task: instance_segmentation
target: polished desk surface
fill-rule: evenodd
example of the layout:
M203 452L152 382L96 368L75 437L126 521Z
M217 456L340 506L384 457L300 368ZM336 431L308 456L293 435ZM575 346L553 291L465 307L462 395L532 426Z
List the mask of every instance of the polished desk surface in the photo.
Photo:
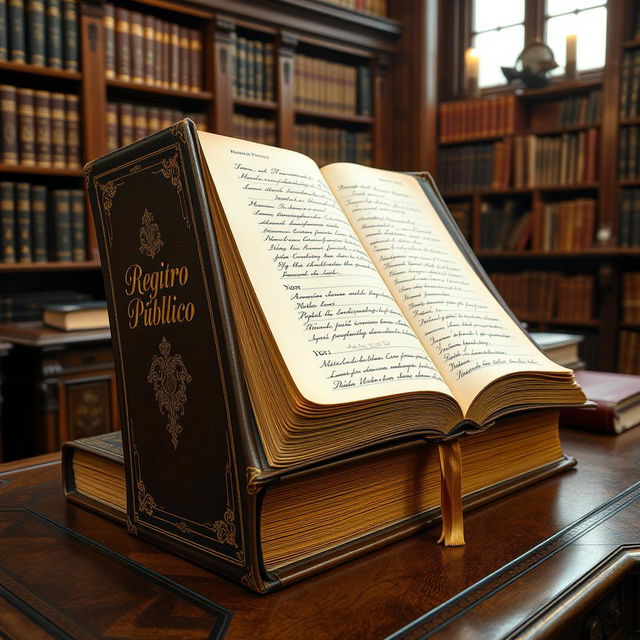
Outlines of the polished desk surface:
M14 638L88 638L187 639L224 637L233 638L367 638L398 637L497 638L506 636L598 638L603 623L583 618L624 579L634 573L640 550L640 477L640 427L618 437L563 431L564 450L578 459L578 467L466 514L466 547L445 549L435 543L439 531L433 528L276 593L260 596L129 535L123 527L66 502L62 494L59 462L50 456L30 461L29 469L17 464L0 466L0 636ZM617 604L607 616L620 618Z

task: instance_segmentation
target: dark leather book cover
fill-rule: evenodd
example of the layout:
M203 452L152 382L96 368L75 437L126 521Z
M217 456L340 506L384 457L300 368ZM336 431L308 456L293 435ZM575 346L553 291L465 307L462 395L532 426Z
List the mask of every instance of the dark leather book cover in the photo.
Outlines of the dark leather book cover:
M23 0L9 0L9 29L10 35L9 39L10 47L10 61L21 63L26 63L26 45L25 22L25 9Z
M0 85L0 124L1 128L0 153L0 162L7 164L16 165L18 162L18 129L17 106L17 98L16 87L9 85Z
M51 115L51 132L52 154L52 162L54 168L66 168L66 127L65 104L65 95L62 93L52 92L50 97Z
M115 36L116 50L116 71L118 80L127 82L131 81L131 55L130 32L130 18L128 9L120 7L115 7L115 22L116 32Z
M77 72L79 69L78 34L77 5L76 0L63 0L63 33L64 67L66 71Z
M16 222L17 256L20 263L28 263L32 262L31 212L30 187L30 183L16 183L15 188Z
M115 8L112 3L106 2L103 6L103 26L104 42L105 64L105 75L106 79L116 79L116 35Z
M140 84L144 82L145 71L144 66L144 35L143 18L142 13L135 11L130 11L129 16L130 44L131 54L131 81Z
M0 182L0 256L3 263L16 263L15 238L15 223L16 219L14 186L14 182Z
M55 261L72 261L71 214L71 203L69 190L62 189L52 191L53 219L53 232L54 246L53 257Z
M25 166L36 166L35 131L34 90L26 88L19 88L16 90L17 100L18 130L18 146L20 163Z
M65 159L67 168L81 168L80 123L80 107L79 96L72 94L65 94L65 117L66 133L65 137L66 147Z
M8 21L7 8L8 0L0 0L0 61L7 61L9 54L9 44L8 31L9 30Z
M27 18L28 48L28 60L30 64L39 65L44 66L46 61L45 49L45 11L44 0L27 0L26 9Z
M84 192L79 189L70 189L71 223L72 257L73 261L86 261L86 222L85 199Z
M33 255L33 260L37 262L46 262L48 259L47 234L47 188L43 185L31 185L31 228Z
M62 9L60 0L45 0L46 12L46 36L47 66L58 69L62 69L63 65L62 17Z
M35 125L35 136L36 158L37 165L43 167L52 167L52 161L51 120L50 95L49 91L35 90L34 95Z

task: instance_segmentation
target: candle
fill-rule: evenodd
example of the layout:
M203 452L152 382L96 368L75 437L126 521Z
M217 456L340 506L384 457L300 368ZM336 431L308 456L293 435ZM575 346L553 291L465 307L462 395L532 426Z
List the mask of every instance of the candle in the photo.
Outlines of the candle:
M478 97L479 93L478 87L479 65L479 57L476 50L473 48L468 48L465 52L465 71L467 86L467 94L471 97Z
M565 73L567 79L575 79L576 77L577 42L577 34L568 34L566 37L566 56Z

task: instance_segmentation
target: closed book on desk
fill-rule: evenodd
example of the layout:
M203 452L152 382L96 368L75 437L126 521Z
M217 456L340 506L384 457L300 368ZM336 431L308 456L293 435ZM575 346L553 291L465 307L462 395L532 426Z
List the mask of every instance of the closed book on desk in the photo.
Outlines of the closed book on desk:
M430 179L346 164L331 165L322 171L302 154L198 131L190 120L97 160L86 168L89 194L98 232L116 358L121 403L129 530L204 564L257 591L268 591L406 534L406 522L336 540L331 534L339 509L318 548L307 548L304 532L294 535L283 520L275 527L274 540L294 539L284 554L267 557L262 516L274 489L307 478L319 491L332 466L412 441L441 442L484 429L503 416L520 411L585 402L571 372L545 358L503 305L457 229ZM455 457L456 444L443 444L442 455ZM303 502L292 500L298 519L303 519ZM370 475L373 500L377 491Z
M581 370L574 372L588 399L596 404L596 408L569 408L561 410L561 425L571 427L594 431L600 431L618 434L640 424L640 376L616 373Z

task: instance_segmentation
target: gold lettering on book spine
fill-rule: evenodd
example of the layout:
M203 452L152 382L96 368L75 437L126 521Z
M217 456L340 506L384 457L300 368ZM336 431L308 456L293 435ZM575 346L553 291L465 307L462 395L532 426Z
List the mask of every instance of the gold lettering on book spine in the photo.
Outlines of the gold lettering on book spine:
M183 429L179 422L179 416L184 415L184 406L187 401L186 388L192 379L185 366L181 356L178 354L170 355L171 345L164 336L159 346L161 356L155 355L152 361L147 379L153 386L161 415L168 414L169 420L166 426L171 436L171 442L176 450L178 445L178 438Z
M142 218L140 232L139 230L140 245L139 249L141 253L151 258L153 258L164 244L160 232L158 225L155 221L152 213L145 208Z

